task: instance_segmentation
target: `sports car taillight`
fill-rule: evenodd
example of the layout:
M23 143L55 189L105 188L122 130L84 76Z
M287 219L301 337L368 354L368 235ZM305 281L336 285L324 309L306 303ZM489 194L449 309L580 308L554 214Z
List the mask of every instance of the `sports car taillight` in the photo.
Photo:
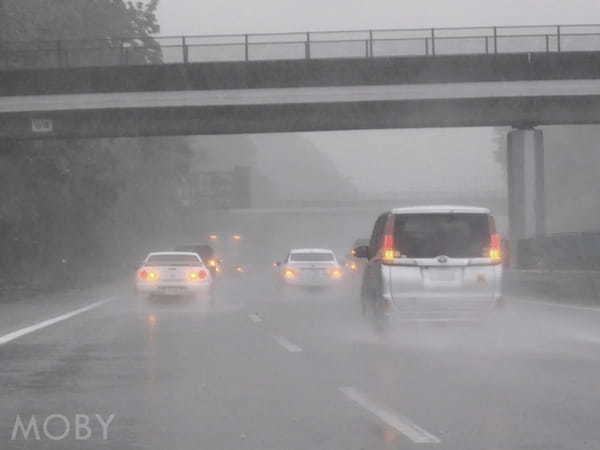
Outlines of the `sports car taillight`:
M337 268L331 268L333 269L329 269L328 272L329 276L333 279L337 279L341 278L343 274L341 269Z
M157 279L158 277L158 272L153 270L149 270L143 269L138 273L139 280L140 279L144 281L152 281Z
M196 281L204 279L208 276L207 275L206 271L202 270L197 270L199 271L192 271L188 273L188 279L191 281Z
M297 272L295 270L288 268L286 268L283 274L286 279L291 279L296 277L297 276Z

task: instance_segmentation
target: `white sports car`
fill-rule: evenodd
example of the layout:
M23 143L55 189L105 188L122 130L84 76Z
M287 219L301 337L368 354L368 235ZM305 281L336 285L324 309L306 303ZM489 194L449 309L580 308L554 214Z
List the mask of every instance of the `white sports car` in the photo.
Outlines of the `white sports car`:
M344 274L341 266L338 262L333 251L329 249L309 248L303 249L292 249L283 263L277 264L280 268L280 274L285 284L297 286L316 287L322 286L322 287L338 285Z
M137 270L136 279L136 288L139 293L149 295L175 295L210 294L212 282L211 273L205 266L198 254L190 252L157 252L148 254L141 267Z

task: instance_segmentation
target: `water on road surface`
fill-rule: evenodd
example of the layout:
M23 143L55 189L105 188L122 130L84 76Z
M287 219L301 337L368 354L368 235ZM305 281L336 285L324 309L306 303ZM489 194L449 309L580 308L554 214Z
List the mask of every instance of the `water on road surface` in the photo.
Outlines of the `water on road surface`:
M130 288L116 285L54 301L47 309L24 301L0 306L14 318L0 321L2 407L0 411L0 449L247 449L262 450L439 448L460 450L501 449L600 449L600 430L596 424L600 409L600 384L596 375L600 370L600 311L575 309L513 299L508 308L485 323L466 327L399 324L384 335L377 334L360 315L355 286L337 290L280 292L268 274L256 274L219 285L216 304L190 299L143 300L133 295Z

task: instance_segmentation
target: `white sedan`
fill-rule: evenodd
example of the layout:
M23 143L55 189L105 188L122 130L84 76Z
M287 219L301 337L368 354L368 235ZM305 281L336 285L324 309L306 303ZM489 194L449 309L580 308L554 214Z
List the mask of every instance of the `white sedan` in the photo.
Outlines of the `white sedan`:
M138 292L145 295L190 295L203 294L210 295L212 282L210 271L206 268L199 255L191 252L156 252L148 254L141 267L137 270L136 279L136 287Z
M309 248L303 249L292 249L283 263L279 263L281 277L285 284L297 286L316 287L322 286L323 287L337 285L343 277L343 271L341 266L338 262L333 251L329 249Z

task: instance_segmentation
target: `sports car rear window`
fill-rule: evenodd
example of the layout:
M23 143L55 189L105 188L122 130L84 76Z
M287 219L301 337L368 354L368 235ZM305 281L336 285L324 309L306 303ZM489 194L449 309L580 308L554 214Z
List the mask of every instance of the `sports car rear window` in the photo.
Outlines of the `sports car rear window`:
M291 261L306 262L311 262L315 261L319 262L326 261L334 261L334 257L332 253L321 253L311 252L309 253L293 253L289 256Z
M197 256L193 255L153 255L148 258L145 264L147 266L163 266L167 265L172 266L196 266L202 264L200 260Z

